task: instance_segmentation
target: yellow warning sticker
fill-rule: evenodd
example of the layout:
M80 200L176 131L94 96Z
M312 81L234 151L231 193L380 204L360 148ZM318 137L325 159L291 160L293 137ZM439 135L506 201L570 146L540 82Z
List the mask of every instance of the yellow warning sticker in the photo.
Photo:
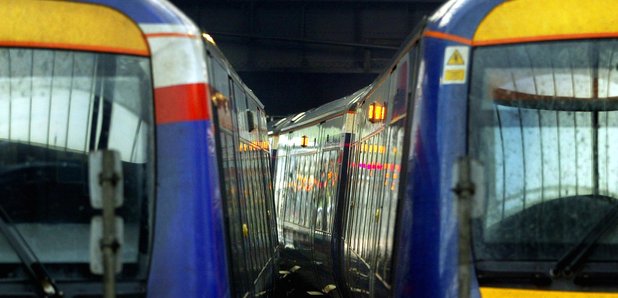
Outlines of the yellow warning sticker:
M441 84L462 84L466 83L468 70L467 70L469 55L469 46L449 46L445 48L443 70L441 80Z
M447 65L464 65L464 60L461 54L458 50L455 50L448 60Z
M446 70L444 74L444 80L447 81L460 81L465 79L465 70L461 69L454 69L452 70Z

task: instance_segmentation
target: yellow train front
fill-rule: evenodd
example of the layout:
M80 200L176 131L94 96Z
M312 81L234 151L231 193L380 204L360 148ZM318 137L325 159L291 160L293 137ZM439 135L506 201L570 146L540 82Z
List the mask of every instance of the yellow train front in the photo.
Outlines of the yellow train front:
M421 41L422 57L416 72L419 79L413 95L406 194L401 198L400 206L396 278L393 295L397 296L416 295L420 297L595 297L613 297L618 289L618 158L614 156L618 150L618 18L615 13L618 1L534 0L511 1L450 1L427 20ZM471 198L463 198L452 190L462 190L462 176L455 173L461 169L456 161L465 156L476 165L469 176L473 183ZM471 200L470 223L470 242L460 242L464 222L457 210L465 199Z

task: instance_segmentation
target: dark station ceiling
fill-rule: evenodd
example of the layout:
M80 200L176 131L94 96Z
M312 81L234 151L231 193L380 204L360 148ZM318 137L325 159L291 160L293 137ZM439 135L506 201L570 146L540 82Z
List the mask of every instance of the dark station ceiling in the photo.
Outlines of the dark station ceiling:
M421 19L436 10L445 0L411 0L407 1L365 0L261 1L240 0L224 1L190 0L171 0L174 4L188 15L201 28L212 35L220 48L245 82L263 102L269 115L280 116L302 111L349 94L373 81L388 64L404 39Z

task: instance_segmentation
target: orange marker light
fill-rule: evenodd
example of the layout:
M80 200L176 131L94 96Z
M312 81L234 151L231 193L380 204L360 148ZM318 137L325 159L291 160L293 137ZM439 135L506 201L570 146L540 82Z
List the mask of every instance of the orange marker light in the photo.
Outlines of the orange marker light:
M370 122L374 123L384 121L386 113L386 109L385 106L377 102L376 102L369 104L368 111L368 118Z

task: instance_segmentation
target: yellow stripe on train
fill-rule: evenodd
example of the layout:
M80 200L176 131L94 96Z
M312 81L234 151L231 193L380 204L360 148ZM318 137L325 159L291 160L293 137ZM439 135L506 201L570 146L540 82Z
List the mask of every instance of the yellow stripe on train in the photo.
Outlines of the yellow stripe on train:
M591 297L600 298L614 298L618 297L618 293L585 292L556 291L534 290L515 289L497 288L492 288L482 287L480 290L482 298L531 298L552 298L556 297L565 298L587 298Z
M22 0L1 0L0 5L0 47L31 47L68 49L127 54L147 56L149 52L146 41L139 27L131 20L123 14L113 9L99 5L58 1Z
M480 24L473 38L473 43L480 46L487 45L534 41L568 39L618 37L618 25L616 14L618 7L618 1L596 0L515 0L505 2L495 7Z

